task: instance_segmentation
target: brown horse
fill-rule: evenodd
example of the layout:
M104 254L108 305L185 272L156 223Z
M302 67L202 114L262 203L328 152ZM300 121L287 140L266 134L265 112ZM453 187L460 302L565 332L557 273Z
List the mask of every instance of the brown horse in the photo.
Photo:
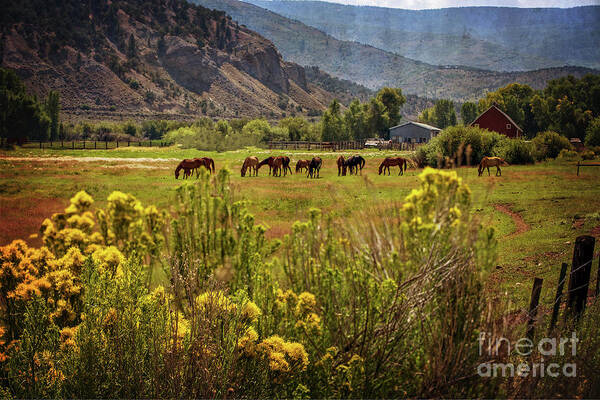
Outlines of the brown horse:
M345 162L345 158L343 156L339 156L337 160L338 174L338 176L343 175L345 175L346 170L345 170L344 166Z
M197 169L199 165L198 166L198 162L194 159L183 159L178 165L175 170L175 178L178 179L181 170L183 169L184 171L183 179L185 179L191 176L193 170Z
M208 169L210 173L215 173L215 166L214 161L212 158L204 157L201 159L205 161L205 165L204 166Z
M264 165L268 165L269 167L269 175L271 175L273 166L273 162L275 158L276 157L271 156L259 162L258 166L257 164L257 169L259 169Z
M296 171L296 173L303 170L304 168L308 172L310 161L308 160L298 160L295 167Z
M488 176L490 176L490 171L489 167L494 165L497 169L496 176L501 176L501 170L500 166L510 166L506 161L499 157L483 157L479 165L478 170L478 176L482 176L485 169L487 168Z
M259 160L257 157L251 156L246 158L243 165L241 169L241 176L244 177L248 168L250 168L250 176L252 176L252 172L254 172L254 176L257 176L258 172L258 168Z
M205 167L209 172L210 173L214 172L214 161L212 161L212 159L204 157L205 158L194 158L194 160L197 164L197 166L193 169L197 172L196 173L197 178L199 175L199 168L201 167Z
M307 178L308 177L313 178L319 178L321 166L322 166L322 159L319 157L314 157L311 161L309 165L309 170Z
M403 174L407 169L407 159L400 157L387 157L382 162L379 167L379 175L384 174L387 168L388 175L390 175L390 166L399 166L400 171L399 172L399 176Z
M287 171L289 171L290 175L292 175L292 171L289 165L290 165L290 158L286 156L282 156L282 159L284 175L285 176L287 175Z
M275 157L272 162L272 165L270 165L272 168L272 176L276 176L281 177L282 169L284 169L284 157L280 156L279 157Z

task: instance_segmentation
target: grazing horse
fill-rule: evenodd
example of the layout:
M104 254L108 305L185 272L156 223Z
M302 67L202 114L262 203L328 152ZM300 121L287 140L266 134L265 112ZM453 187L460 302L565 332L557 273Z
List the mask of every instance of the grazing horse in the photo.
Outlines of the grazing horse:
M249 167L250 169L250 176L252 176L252 172L254 172L254 176L257 176L258 172L258 168L259 160L257 157L251 156L246 158L243 165L241 169L241 176L244 177Z
M351 156L344 162L342 170L342 175L346 176L346 169L349 168L351 176L353 174L358 175L359 169L362 174L362 170L365 164L365 160L363 157L359 156Z
M199 168L201 167L205 167L209 172L210 173L214 172L214 160L213 162L212 159L204 157L205 158L196 158L192 159L196 162L197 166L193 169L196 171L196 175L198 178L199 174ZM212 161L212 165L211 164Z
M272 176L277 176L281 177L282 170L284 165L284 157L278 156L279 157L275 157L270 165L272 168Z
M407 159L400 157L387 157L382 162L379 167L379 175L385 174L386 168L389 176L390 174L390 166L399 166L400 172L399 170L399 175L403 175L403 174L407 169Z
M337 160L338 174L338 176L342 175L342 172L344 176L345 174L345 170L344 166L345 162L345 158L344 157L340 155Z
M259 163L257 166L257 170L261 168L260 167L264 165L268 165L269 167L269 175L271 175L272 170L273 166L273 162L275 158L276 157L271 156L267 158L259 162Z
M175 178L178 179L181 170L183 169L184 171L183 179L185 179L191 176L192 171L198 168L198 164L196 160L190 159L183 159L178 165L175 170Z
M296 173L297 173L303 170L301 169L306 169L307 173L309 169L310 161L308 160L298 160L296 164Z
M286 156L282 156L282 160L283 166L284 176L288 175L287 174L287 171L289 171L290 175L292 175L292 171L289 165L290 165L290 158Z
M204 157L201 159L205 161L205 167L208 169L210 173L214 173L215 171L215 166L214 161L212 158Z
M488 174L490 177L490 171L489 167L494 165L497 169L496 176L501 176L501 170L500 166L510 166L506 161L499 157L483 157L479 165L478 170L478 176L482 176L485 169L487 168Z
M322 159L319 157L315 157L310 161L307 177L314 178L312 177L319 178L321 166L322 166Z

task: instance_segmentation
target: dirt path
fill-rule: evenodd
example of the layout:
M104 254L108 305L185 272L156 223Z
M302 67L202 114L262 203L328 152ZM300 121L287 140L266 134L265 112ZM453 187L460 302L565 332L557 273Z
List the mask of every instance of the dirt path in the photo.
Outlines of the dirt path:
M503 213L511 217L516 227L515 231L506 237L510 238L514 237L530 230L530 226L526 223L521 215L511 209L509 205L503 204L493 204L494 208L498 211Z
M0 157L0 160L5 161L14 161L21 162L25 161L44 162L105 162L128 163L155 163L180 161L180 159L170 158L138 158L132 157L128 158L110 157L83 157L61 156L59 157Z

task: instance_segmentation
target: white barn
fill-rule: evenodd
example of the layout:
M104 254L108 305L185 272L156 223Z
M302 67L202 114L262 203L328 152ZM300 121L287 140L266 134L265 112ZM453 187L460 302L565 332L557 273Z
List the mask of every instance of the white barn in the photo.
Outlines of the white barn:
M402 142L413 143L424 143L428 142L442 130L433 126L417 122L409 121L404 123L390 128L390 141L402 143Z

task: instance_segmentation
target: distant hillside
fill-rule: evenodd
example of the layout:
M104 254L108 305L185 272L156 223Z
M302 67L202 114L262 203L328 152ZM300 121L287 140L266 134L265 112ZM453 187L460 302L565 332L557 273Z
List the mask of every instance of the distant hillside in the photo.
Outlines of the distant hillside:
M285 59L303 65L313 65L334 76L361 84L371 89L377 89L383 86L401 87L404 93L429 98L448 98L460 101L479 98L486 92L514 82L528 84L538 89L543 88L548 80L570 74L579 77L587 73L598 73L594 70L577 67L564 67L528 72L505 73L458 67L444 68L417 61L359 43L339 40L317 29L256 6L235 0L192 0L206 7L226 11L233 19L268 38L278 47Z
M487 7L471 7L430 10L407 10L377 7L349 6L318 1L248 0L249 2L317 28L341 40L349 40L371 45L407 57L436 65L461 65L499 71L517 71L569 65L575 65L600 68L600 6L580 7L570 9Z
M275 46L268 40L247 28L240 26L224 13L192 5L182 0L97 0L90 2L75 0L24 0L17 3L2 1L0 44L0 65L15 70L30 90L43 97L51 89L60 91L63 113L73 115L139 118L155 115L194 118L204 115L219 117L254 117L263 116L275 118L294 113L305 114L315 110L323 110L336 95L308 81L303 67L284 61Z

